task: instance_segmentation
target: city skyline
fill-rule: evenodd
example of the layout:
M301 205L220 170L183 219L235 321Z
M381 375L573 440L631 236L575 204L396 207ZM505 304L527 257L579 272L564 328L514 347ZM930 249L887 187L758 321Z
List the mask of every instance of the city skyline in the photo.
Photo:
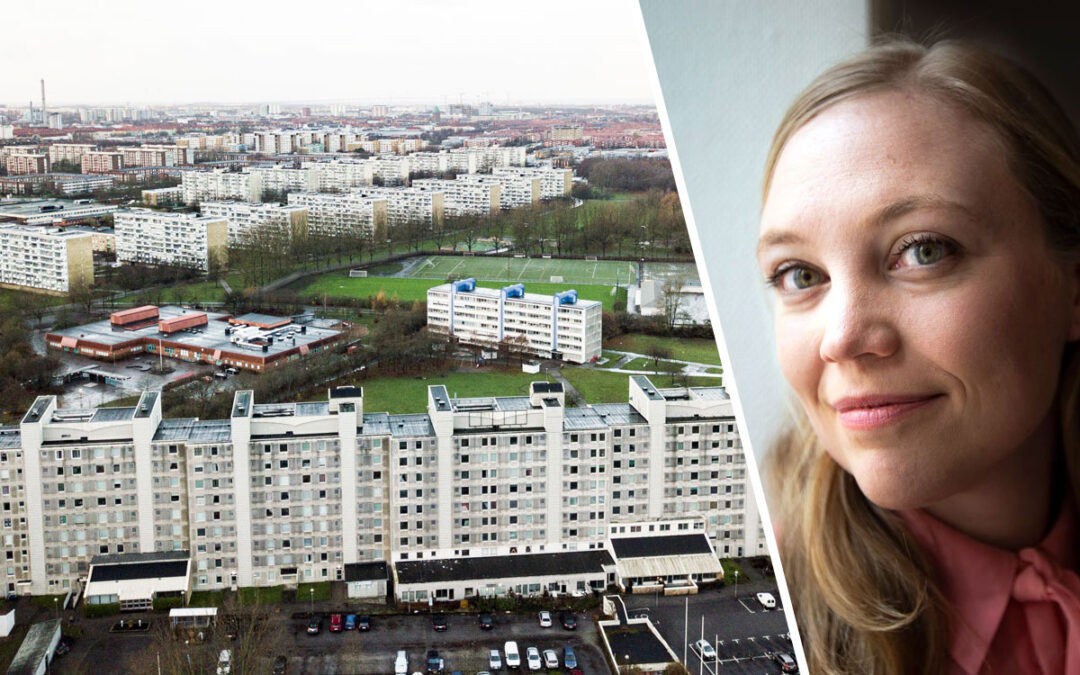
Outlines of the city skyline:
M496 105L654 105L636 3L620 0L575 5L561 0L531 6L483 1L463 3L418 2L393 6L371 3L337 6L321 0L305 5L304 16L313 19L308 32L285 34L281 26L296 30L296 25L283 20L284 5L272 3L255 15L244 8L197 2L184 16L206 16L195 29L167 9L123 0L106 16L90 6L64 1L46 8L27 4L11 8L8 24L16 27L47 26L56 33L48 49L41 49L41 33L18 29L8 36L10 65L0 75L0 91L6 92L7 106L41 105L40 79L46 80L48 107L119 105L249 105L267 101L289 105L338 103L400 106L490 102ZM121 64L102 82L103 63ZM132 59L142 51L158 54L155 58ZM87 58L86 40L94 43Z

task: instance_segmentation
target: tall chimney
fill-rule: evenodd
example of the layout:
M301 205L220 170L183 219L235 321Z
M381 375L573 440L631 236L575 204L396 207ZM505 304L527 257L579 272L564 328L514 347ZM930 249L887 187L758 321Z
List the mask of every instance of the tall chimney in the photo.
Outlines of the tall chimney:
M43 120L48 125L48 115L46 102L45 89L45 83L43 77L41 80L42 110L42 114Z

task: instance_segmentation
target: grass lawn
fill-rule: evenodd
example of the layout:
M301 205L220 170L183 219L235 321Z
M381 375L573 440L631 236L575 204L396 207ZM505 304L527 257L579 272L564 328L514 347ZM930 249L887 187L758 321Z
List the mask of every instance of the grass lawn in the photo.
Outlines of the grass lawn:
M625 334L611 339L604 344L605 348L646 354L651 345L658 344L670 350L673 359L720 365L720 359L715 342L709 339L686 339L670 337L662 337L640 334Z
M224 600L224 591L192 591L188 605L194 607L217 607L221 606Z
M322 298L323 294L330 298L364 298L382 293L388 298L397 298L399 303L410 303L416 301L426 301L427 290L446 282L436 279L422 279L382 277L351 278L339 272L335 272L301 281L299 286L293 288L303 296ZM525 291L533 293L550 294L572 288L577 290L580 299L600 301L604 306L604 311L612 311L615 301L620 300L625 304L627 295L626 289L621 287L613 294L613 286L568 283L558 284L528 282ZM483 287L498 288L505 284L495 281L482 281L477 284Z
M278 603L282 602L282 596L283 586L274 586L270 587L243 587L238 589L238 599L241 604L249 605L259 603L259 604Z
M738 564L730 559L721 559L720 562L724 572L724 585L734 585L735 581L735 572L738 571L740 582L745 582L750 581Z
M530 374L519 371L489 371L437 374L432 375L423 380L412 377L390 377L370 379L362 382L365 390L364 408L366 412L387 412L394 414L427 412L427 386L443 384L451 397L508 396L527 395L529 383L533 381L553 381L552 377L544 373Z
M450 278L460 278L473 277L482 281L499 281L507 283L551 282L552 277L562 277L565 283L571 284L580 283L602 285L626 284L633 283L636 278L636 265L630 262L609 260L589 261L578 259L562 259L537 257L520 258L476 256L471 257L453 256L429 256L410 270L409 277L443 280Z
M621 366L620 369L633 370L660 371L665 371L665 365L673 363L662 359L658 363L654 364L654 360L650 358L637 358ZM680 364L674 364L671 369L677 372L681 371L684 365Z
M302 583L297 586L296 599L298 603L312 600L317 601L329 601L331 598L331 586L330 582L320 582L316 583ZM310 592L314 589L314 593Z
M13 289L0 288L0 311L10 311L15 309L14 298L22 291L17 291ZM28 294L32 295L37 302L44 306L53 306L68 303L67 296L55 296L43 293L32 293L25 291Z
M602 357L608 359L608 361L601 365L596 366L600 368L611 368L621 359L623 355L617 352L606 350L602 350Z
M601 403L624 402L628 401L630 375L593 369L563 367L562 374L584 398L586 403ZM691 377L688 382L690 386L721 386L722 378ZM674 386L669 376L652 375L648 378L659 388L666 388Z
M176 294L179 289L184 303L201 301L214 302L224 301L225 291L218 280L201 280L146 293L142 293L128 298L135 306L149 302L149 298L156 298L160 296L166 304L175 302ZM242 275L238 273L230 273L225 276L226 281L234 291L242 290Z

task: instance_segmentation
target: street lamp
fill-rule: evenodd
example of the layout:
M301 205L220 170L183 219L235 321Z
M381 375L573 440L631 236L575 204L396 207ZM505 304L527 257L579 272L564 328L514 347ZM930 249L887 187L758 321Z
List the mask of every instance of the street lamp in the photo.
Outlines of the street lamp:
M56 618L59 619L58 604L58 598L54 597L54 609L56 614Z
M310 612L312 617L314 616L313 605L313 600L314 588L310 586L309 590L310 602L310 608L311 608Z
M738 581L739 571L735 569L734 573L735 577L735 598L738 599Z

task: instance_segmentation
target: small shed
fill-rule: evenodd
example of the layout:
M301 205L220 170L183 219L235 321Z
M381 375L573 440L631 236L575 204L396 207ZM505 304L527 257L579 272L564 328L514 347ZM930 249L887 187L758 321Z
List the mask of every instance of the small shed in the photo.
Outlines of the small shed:
M61 636L61 622L58 618L32 625L7 671L7 675L45 675L52 660Z
M344 571L348 592L348 598L353 599L378 599L385 600L387 593L387 585L388 575L387 564L383 561L362 563L350 563L345 565Z

